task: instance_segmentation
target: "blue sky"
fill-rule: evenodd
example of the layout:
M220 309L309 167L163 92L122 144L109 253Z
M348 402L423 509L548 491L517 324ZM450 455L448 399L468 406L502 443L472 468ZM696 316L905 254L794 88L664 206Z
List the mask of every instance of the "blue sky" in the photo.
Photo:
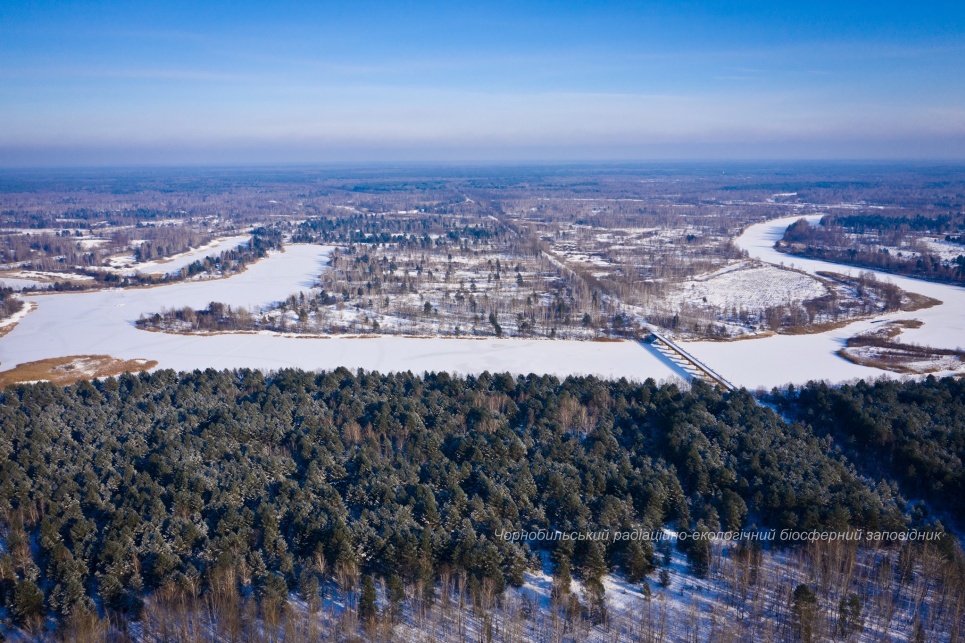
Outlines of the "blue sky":
M812 2L654 2L346 2L266 3L225 2L0 2L0 165L47 165L352 162L367 161L823 158L965 159L965 2Z

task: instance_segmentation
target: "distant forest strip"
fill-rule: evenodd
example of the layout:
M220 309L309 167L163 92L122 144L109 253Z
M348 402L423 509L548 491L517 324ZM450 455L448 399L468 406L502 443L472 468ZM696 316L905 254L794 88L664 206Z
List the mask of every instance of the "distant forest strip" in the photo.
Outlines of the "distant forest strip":
M505 335L519 337L538 337L525 322L514 324L514 332L508 334L500 323L495 312L491 311L485 324L447 332L395 325L381 326L375 319L339 321L316 314L322 306L345 304L343 298L322 291L307 296L302 292L260 311L214 302L202 309L187 307L168 309L139 317L135 323L138 328L153 331L185 334L192 333L222 333L263 331L311 335L362 334L391 334L407 336L433 334L440 336L501 337ZM618 314L610 321L605 320L598 332L590 330L584 335L574 335L570 333L571 328L592 329L594 325L588 313L583 320L559 331L554 326L543 336L549 339L611 339L640 337L641 329L633 321ZM426 319L438 314L427 302L422 314Z
M936 255L926 252L914 252L904 256L901 252L894 253L871 242L877 238L872 236L868 242L860 243L848 234L865 234L869 231L888 232L894 244L902 243L908 230L918 230L923 221L931 221L923 218L906 220L854 215L850 217L827 219L827 225L813 226L802 219L788 227L783 238L775 246L780 251L836 263L870 268L881 271L936 281L957 284L965 284L965 250L954 260L946 262ZM947 222L937 225L932 221L933 229L945 230L950 226ZM946 236L946 240L955 244L960 237Z
M92 237L84 235L79 228L72 233L69 229L63 229L58 232L46 230L24 234L19 234L4 230L0 237L0 263L26 266L33 270L59 271L72 267L92 269L106 266L111 257L131 251L137 261L149 261L181 253L208 243L215 237L211 232L184 225L173 224L158 227L146 226L115 230L108 235L106 229L99 232L108 238L94 238L95 244L89 245ZM88 234L93 235L95 231L88 229ZM138 245L135 240L143 241Z
M134 254L136 261L141 262L151 261L179 254L204 245L212 241L214 236L209 232L196 230L185 226L172 225L153 228L142 229L138 232L145 240L136 247Z
M963 221L961 216L941 215L934 217L927 217L917 213L914 217L900 216L886 216L878 214L856 214L852 215L827 215L821 218L821 226L834 225L851 229L858 233L864 233L868 231L879 231L904 229L913 231L945 234L961 229Z
M895 482L862 477L829 435L818 437L802 424L789 424L744 391L726 394L698 383L686 392L674 385L503 374L458 378L443 374L281 371L209 371L180 374L166 370L59 387L48 383L7 387L0 398L0 521L6 545L0 559L0 601L6 607L31 597L33 619L41 607L65 618L95 606L137 618L145 591L167 587L201 588L226 574L260 596L283 600L290 589L317 594L322 571L356 570L430 587L442 570L456 571L496 591L522 583L524 570L541 567L539 554L529 544L497 538L504 531L541 529L589 532L675 526L713 531L754 526L796 529L903 529L927 520L921 512L909 517ZM592 586L606 572L619 569L634 583L654 570L654 550L648 541L559 543L552 552L558 567L571 568ZM922 402L916 412L929 427L955 418L948 435L963 435L961 383L949 382L942 398L926 395L937 383L895 385ZM955 476L954 463L940 457L941 442L922 442L917 447L935 455L915 461L920 476ZM894 398L883 397L880 415L900 417L909 412ZM952 481L933 495L950 509L955 487ZM871 427L855 432L855 446L877 438ZM787 402L804 411L807 398L788 393Z
M78 274L94 278L92 280L76 281L63 280L52 283L48 289L55 291L76 291L107 287L124 287L162 285L185 280L203 274L231 275L243 271L248 264L267 256L269 251L283 248L281 232L270 228L260 228L252 232L251 242L222 252L216 256L206 257L199 259L171 274L158 274L138 273L126 275L96 268L77 270ZM34 287L27 287L23 292L40 291L46 290ZM64 273L69 280L70 273Z

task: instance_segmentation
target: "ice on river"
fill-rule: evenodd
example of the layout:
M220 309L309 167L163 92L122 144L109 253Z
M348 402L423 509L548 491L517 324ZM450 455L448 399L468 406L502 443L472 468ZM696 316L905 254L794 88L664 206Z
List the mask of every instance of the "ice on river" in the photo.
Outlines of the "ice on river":
M898 377L894 373L851 363L836 354L850 336L881 326L886 320L917 319L923 322L922 328L905 330L899 338L901 342L953 349L965 346L965 289L958 286L943 284L840 265L781 253L774 249L775 242L783 237L786 228L800 217L788 217L750 226L734 243L753 257L769 263L788 265L812 274L822 271L856 275L862 272L873 272L879 280L892 282L907 291L919 293L943 301L942 305L913 312L893 313L853 323L843 328L813 335L777 336L732 342L686 342L686 349L736 385L754 388L818 380L840 382L856 378L872 378L884 375ZM814 225L820 216L807 217Z
M539 340L376 337L368 338L322 338L284 337L270 334L182 335L144 331L134 327L139 315L186 306L203 309L213 300L235 306L258 307L311 287L320 271L324 269L331 248L308 245L288 245L285 250L250 266L244 273L224 279L181 283L157 287L25 297L37 303L37 310L26 316L12 332L0 339L0 361L4 370L23 362L76 354L106 354L125 359L138 358L157 359L160 368L189 369L250 367L268 369L295 367L310 369L361 368L385 371L440 371L466 373L509 371L515 373L590 374L608 377L667 380L680 373L641 345L631 342L591 342Z
M269 369L288 367L329 370L340 366L388 371L441 371L467 373L506 371L517 373L578 374L663 380L681 375L681 371L654 351L633 342L595 342L501 339L405 338L401 337L335 338L283 337L269 334L181 335L140 331L133 325L140 315L183 306L203 308L213 300L235 306L258 307L311 287L326 262L330 247L292 245L253 265L244 273L225 279L180 283L152 288L30 296L24 300L37 302L37 309L24 317L13 331L0 339L0 361L4 370L22 362L79 354L106 354L125 359L142 358L159 360L159 368L189 369L247 367ZM733 383L753 389L820 379L833 382L895 374L850 363L835 354L849 337L895 319L920 319L924 326L904 331L901 341L952 349L965 345L965 288L881 274L879 278L945 302L940 306L911 313L890 314L817 335L779 336L731 342L688 342L685 348ZM736 242L753 257L776 264L783 263L811 273L823 270L857 274L858 269L778 253L772 247L795 217L750 226Z

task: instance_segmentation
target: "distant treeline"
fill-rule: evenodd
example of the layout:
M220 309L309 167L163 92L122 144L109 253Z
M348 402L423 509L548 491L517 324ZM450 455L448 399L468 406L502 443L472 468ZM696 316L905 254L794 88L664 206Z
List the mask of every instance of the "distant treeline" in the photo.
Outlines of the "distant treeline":
M802 219L788 227L782 240L777 243L777 248L781 251L837 263L860 266L893 273L938 281L965 284L965 254L958 256L954 261L946 263L935 254L911 252L906 256L901 252L892 252L885 248L878 249L874 244L862 243L847 236L851 229L838 226L812 226ZM892 229L900 238L902 229L898 226ZM872 222L874 217L866 217Z
M292 588L311 600L324 573L366 573L430 587L445 569L500 594L507 583L521 585L524 571L541 565L536 545L499 538L504 531L544 529L585 533L675 526L702 530L737 529L753 525L795 529L903 529L910 524L895 484L861 476L829 437L818 437L801 424L789 424L746 392L723 393L698 383L688 392L674 385L503 374L458 378L443 374L381 374L339 370L319 374L290 370L268 376L256 371L154 372L58 387L45 383L7 387L0 399L0 527L6 535L0 561L0 602L22 621L41 618L48 609L63 618L101 606L112 613L138 617L144 592L167 587L200 589L229 578L242 591L283 601ZM592 591L606 572L619 568L635 583L654 570L654 550L648 541L585 541L550 544L558 573L578 572ZM687 550L696 573L706 573L708 547L694 544ZM921 411L947 414L947 405L963 406L960 394Z
M250 241L235 248L223 251L218 255L201 258L173 273L163 274L136 273L127 275L96 268L75 271L80 275L92 277L92 280L76 281L59 281L52 284L49 288L56 291L78 291L109 286L121 287L159 285L181 281L202 274L229 275L243 271L248 264L267 256L269 251L282 248L282 234L276 230L269 228L260 228L253 231ZM26 291L43 290L43 288L32 287L23 289ZM65 273L65 277L69 278L71 274Z
M137 225L146 222L180 219L185 216L185 212L153 208L98 209L94 208L73 208L62 212L50 211L31 211L5 210L0 213L0 228L35 229L73 229L98 225L124 226Z
M103 248L86 248L66 229L59 233L15 234L0 235L0 262L7 264L22 264L26 262L30 268L40 270L61 270L71 267L93 267L101 264L105 256L118 249L111 241Z
M166 257L181 253L208 243L213 239L211 233L182 226L164 226L153 228L145 228L138 230L138 236L145 240L135 250L135 259L140 262L144 262Z
M848 228L858 233L864 233L869 230L877 231L894 230L903 228L920 232L945 233L963 229L962 216L940 215L936 217L927 217L917 213L914 217L896 216L886 216L878 214L865 214L843 215L834 214L822 217L821 222L822 226L838 226Z
M439 214L423 213L416 217L388 217L383 214L361 214L338 211L326 216L315 217L300 223L292 236L292 243L327 243L394 244L400 249L460 246L474 241L495 239L508 236L508 231L497 220L484 218L473 224L468 225Z

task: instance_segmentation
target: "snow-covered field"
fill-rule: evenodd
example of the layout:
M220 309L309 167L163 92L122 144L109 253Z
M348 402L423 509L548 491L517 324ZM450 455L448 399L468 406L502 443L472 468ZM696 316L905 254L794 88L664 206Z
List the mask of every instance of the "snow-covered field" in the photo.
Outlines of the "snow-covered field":
M396 337L352 338L345 337L327 338L285 337L266 334L241 334L208 336L168 334L139 330L133 325L140 315L176 307L204 308L211 300L254 309L312 286L331 249L306 245L289 245L284 253L277 253L250 266L244 273L225 279L183 283L151 288L33 296L24 300L36 302L39 309L26 316L14 330L0 340L0 361L5 369L26 361L80 354L106 354L125 359L158 359L160 368L190 369L247 367L269 369L296 367L311 369L333 369L340 366L391 371L441 371L473 374L485 370L521 373L580 374L663 380L675 377L679 372L641 345L631 342L597 342L530 340L419 339Z
M858 322L825 333L793 336L781 335L736 342L688 342L685 348L736 385L753 388L820 380L839 382L857 378L870 378L895 375L879 369L855 365L835 354L850 336L879 327L884 320L917 319L923 322L922 328L908 329L903 333L901 341L939 348L955 349L965 346L965 289L956 286L930 282L784 254L774 249L774 243L782 237L786 228L800 217L788 217L751 226L734 242L752 257L770 263L787 265L813 274L819 271L828 271L858 276L862 272L873 272L879 280L891 282L905 290L941 300L942 305L909 313L894 313ZM820 215L807 218L815 225Z
M41 289L47 288L57 281L69 281L73 282L92 281L94 277L70 273L61 273L49 271L27 270L12 270L4 272L0 279L0 284L17 290L25 288L35 287Z
M965 255L965 245L954 243L938 238L925 238L922 242L927 248L929 252L940 257L944 261L953 261L959 256Z
M728 267L714 274L685 282L674 299L676 306L683 300L699 306L710 306L728 310L735 307L739 309L760 310L771 306L803 301L827 295L828 290L819 280L798 272L766 264L736 271Z

